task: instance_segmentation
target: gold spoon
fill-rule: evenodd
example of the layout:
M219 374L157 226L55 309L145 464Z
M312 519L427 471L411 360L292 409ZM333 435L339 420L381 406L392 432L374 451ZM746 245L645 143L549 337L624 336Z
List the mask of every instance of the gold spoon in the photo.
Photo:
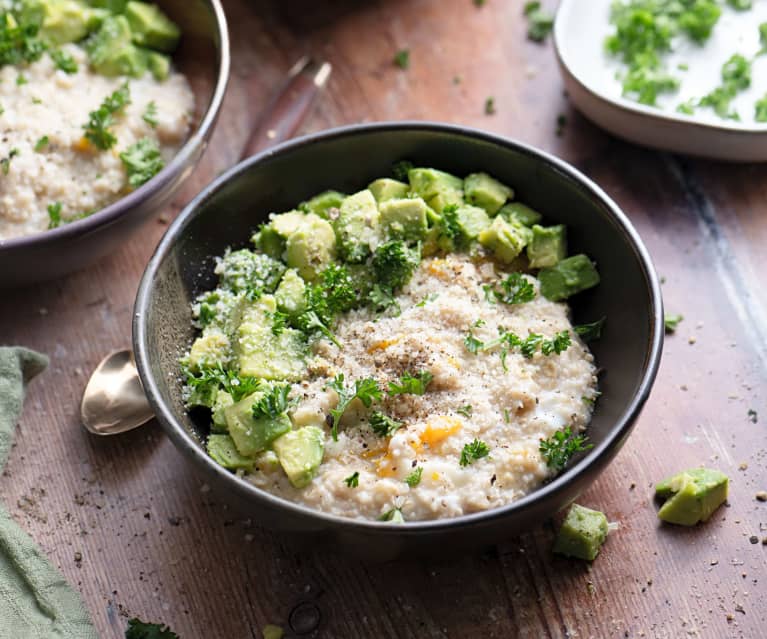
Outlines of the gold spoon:
M113 352L103 359L92 374L84 391L81 403L81 422L88 431L97 435L113 435L137 428L152 419L154 415L145 395L136 367L132 351L127 349ZM295 134L305 119L318 95L327 83L332 67L328 62L318 63L307 57L303 57L291 68L285 83L272 100L254 129L240 156L244 159L290 138Z

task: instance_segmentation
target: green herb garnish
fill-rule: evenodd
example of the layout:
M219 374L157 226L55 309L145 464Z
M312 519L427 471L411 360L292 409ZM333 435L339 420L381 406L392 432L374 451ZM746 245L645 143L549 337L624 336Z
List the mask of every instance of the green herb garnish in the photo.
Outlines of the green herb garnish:
M409 179L409 171L415 168L413 163L406 160L402 160L395 163L392 167L392 174L394 178L400 181L408 183Z
M698 105L711 107L721 118L740 120L739 113L730 110L731 102L738 93L748 88L751 84L751 62L739 54L735 54L726 61L721 70L722 84L700 100Z
M16 85L18 86L22 86L28 84L28 79L21 73L20 72L17 76L16 81Z
M290 389L290 385L286 384L273 387L268 393L267 391L253 406L252 410L253 418L257 420L263 418L274 419L286 411L289 405L288 396Z
M39 138L34 147L34 151L39 152L49 144L49 136L45 135Z
M546 38L552 30L554 22L554 16L550 13L542 9L541 2L537 1L525 2L523 11L528 21L527 37L531 40L537 42L544 42Z
M461 467L465 467L480 459L488 456L490 451L488 445L484 442L478 439L474 439L472 442L465 444L462 450L459 463Z
M758 122L767 122L767 94L755 103L755 120Z
M62 202L56 202L47 206L47 210L49 217L49 223L48 228L53 229L59 227L62 223L61 213L62 209Z
M51 59L52 59L56 68L68 74L75 74L78 70L78 66L75 60L72 56L60 49L57 49L50 52Z
M403 240L392 240L379 245L376 249L372 259L372 266L374 274L378 283L387 290L394 291L405 285L411 278L421 259L420 246L411 250Z
M404 481L412 488L416 487L420 482L422 477L423 469L422 467L418 467L406 477Z
M135 189L147 182L164 168L164 162L158 145L152 138L143 138L128 148L119 155L127 171L129 185Z
M392 396L404 394L412 394L422 396L426 391L427 387L434 377L430 372L425 370L419 372L414 375L407 371L400 377L398 382L390 381L388 385L388 394Z
M579 452L590 450L594 444L587 443L588 437L584 435L574 435L569 425L564 430L555 432L553 436L549 439L540 441L539 450L548 466L557 471L562 470L566 465L572 456Z
M403 426L403 423L397 421L380 411L374 411L369 418L369 423L374 433L381 437L391 437L399 428Z
M179 639L177 634L173 633L168 626L164 624L146 623L134 618L129 620L125 635L125 639Z
M599 340L601 337L602 330L606 321L606 316L594 322L574 326L573 331L585 342L589 342Z
M726 0L728 5L735 9L739 11L743 11L748 10L752 8L752 0Z
M18 23L11 13L7 11L0 11L0 66L34 62L39 59L47 48L46 44L38 37L39 25L31 23Z
M225 369L220 363L212 367L205 367L198 371L192 371L187 367L183 367L189 394L186 400L187 406L203 406L212 407L219 389L222 389L231 395L234 401L237 402L261 388L261 383L259 379L249 376L240 376L237 372Z
M473 413L473 408L471 404L467 404L467 405L461 407L457 409L457 412L467 418L471 418Z
M378 519L380 521L385 521L399 524L405 522L404 516L399 508L392 508L392 509L382 514Z
M114 122L114 116L122 111L130 102L130 86L126 83L105 98L101 105L97 110L90 112L88 123L83 126L85 133L85 138L100 150L107 150L113 147L117 140L110 129Z
M679 323L684 319L682 315L678 314L674 314L666 313L664 316L664 328L666 333L674 333Z
M147 105L143 114L142 119L152 128L156 128L158 124L157 115L157 106L154 101L150 101Z
M491 96L486 98L484 105L484 111L486 115L492 115L496 113L495 98Z
M403 70L409 69L410 63L410 53L409 49L402 49L397 51L394 57L393 61L396 66Z
M334 441L338 440L338 425L343 414L354 399L358 399L362 402L364 406L369 408L374 400L381 400L382 393L375 379L367 378L355 381L354 387L347 387L344 382L344 376L341 372L328 384L328 388L335 390L338 395L339 400L337 406L330 411L333 421L331 432Z
M511 305L524 303L532 301L535 297L535 291L533 285L520 273L514 272L500 282L500 291L497 284L493 285L483 285L486 300L492 303L496 301Z
M10 168L11 162L14 157L18 156L20 152L17 148L12 148L9 152L7 156L0 161L0 169L3 175L8 175Z
M353 474L343 480L349 488L355 488L359 486L359 472L355 471Z

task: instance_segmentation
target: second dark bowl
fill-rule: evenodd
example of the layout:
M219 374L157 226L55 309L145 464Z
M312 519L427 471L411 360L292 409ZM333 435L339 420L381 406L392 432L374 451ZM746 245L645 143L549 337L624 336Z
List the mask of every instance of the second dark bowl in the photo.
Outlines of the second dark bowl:
M592 483L623 445L649 393L659 365L663 338L663 315L659 283L646 249L625 215L594 183L566 163L522 144L474 130L444 125L419 123L386 123L342 128L292 141L237 165L201 193L171 225L145 271L136 300L133 328L134 349L141 379L154 412L166 433L207 482L261 526L300 534L304 540L366 558L388 559L403 555L443 554L445 550L490 545L538 524L567 505ZM462 175L483 170L515 188L518 199L541 211L550 223L566 223L571 253L585 252L597 262L603 280L598 287L571 300L575 324L608 317L602 339L591 345L598 364L607 372L601 379L601 395L588 431L595 448L573 461L563 474L519 501L494 510L448 519L399 525L347 519L311 510L266 493L218 466L204 451L205 432L184 409L177 362L191 342L190 301L200 292L215 286L214 258L230 246L245 246L252 230L272 212L288 210L319 191L331 188L353 193L374 179L389 174L393 163L403 159Z

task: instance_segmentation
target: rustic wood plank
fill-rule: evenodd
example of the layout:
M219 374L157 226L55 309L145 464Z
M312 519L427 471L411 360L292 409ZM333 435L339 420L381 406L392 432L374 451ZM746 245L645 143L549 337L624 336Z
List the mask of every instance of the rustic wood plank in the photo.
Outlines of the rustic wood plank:
M157 427L101 441L81 432L76 411L87 374L106 351L128 345L133 296L141 271L165 225L153 221L118 253L88 271L57 282L6 295L0 325L3 341L25 344L51 354L52 368L31 389L14 451L0 484L4 502L82 592L102 636L120 638L127 614L168 622L182 637L258 637L264 623L288 627L319 613L319 625L306 637L569 637L758 637L767 621L765 546L748 542L751 535L767 536L767 510L753 495L765 487L766 402L763 326L734 312L745 290L753 293L745 307L752 314L765 311L764 287L758 286L767 244L765 169L686 161L629 146L599 131L567 106L550 48L526 42L518 4L490 0L480 10L469 0L447 3L431 0L284 2L229 0L226 4L233 36L234 68L230 90L212 145L177 203L181 204L237 157L248 122L298 55L308 50L327 57L336 67L329 89L305 131L366 120L425 118L474 125L521 139L567 158L601 184L633 218L664 277L667 308L686 315L677 335L669 338L656 389L633 435L614 463L580 501L605 510L621 527L592 566L551 556L552 523L500 545L494 552L435 561L372 565L296 551L252 522L243 522L210 497ZM701 463L716 465L733 477L730 507L719 511L707 525L691 531L658 526L650 487L663 474ZM390 61L399 48L411 49L411 69L399 70ZM555 134L557 115L564 113L568 122L561 138ZM494 96L497 113L484 114L486 97ZM749 407L761 413L756 424L747 417Z

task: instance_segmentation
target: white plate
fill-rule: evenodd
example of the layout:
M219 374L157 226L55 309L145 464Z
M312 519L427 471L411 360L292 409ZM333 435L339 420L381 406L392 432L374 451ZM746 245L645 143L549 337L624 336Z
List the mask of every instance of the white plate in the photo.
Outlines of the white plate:
M742 121L722 120L709 109L698 108L693 116L676 113L676 106L690 98L700 98L721 83L721 66L735 52L750 58L759 48L758 24L767 21L767 0L755 0L752 11L738 12L726 7L709 41L701 48L683 37L674 43L674 52L668 56L668 67L681 81L679 91L671 95L658 96L659 108L650 107L622 97L620 80L615 75L626 67L605 53L604 42L612 27L609 22L610 0L561 0L554 27L554 44L571 102L589 119L614 134L635 143L681 153L734 161L767 161L767 124L754 121L754 102L767 94L767 55L759 56L752 65L752 87L737 96L732 105L740 113ZM688 71L677 70L678 63L687 63Z

